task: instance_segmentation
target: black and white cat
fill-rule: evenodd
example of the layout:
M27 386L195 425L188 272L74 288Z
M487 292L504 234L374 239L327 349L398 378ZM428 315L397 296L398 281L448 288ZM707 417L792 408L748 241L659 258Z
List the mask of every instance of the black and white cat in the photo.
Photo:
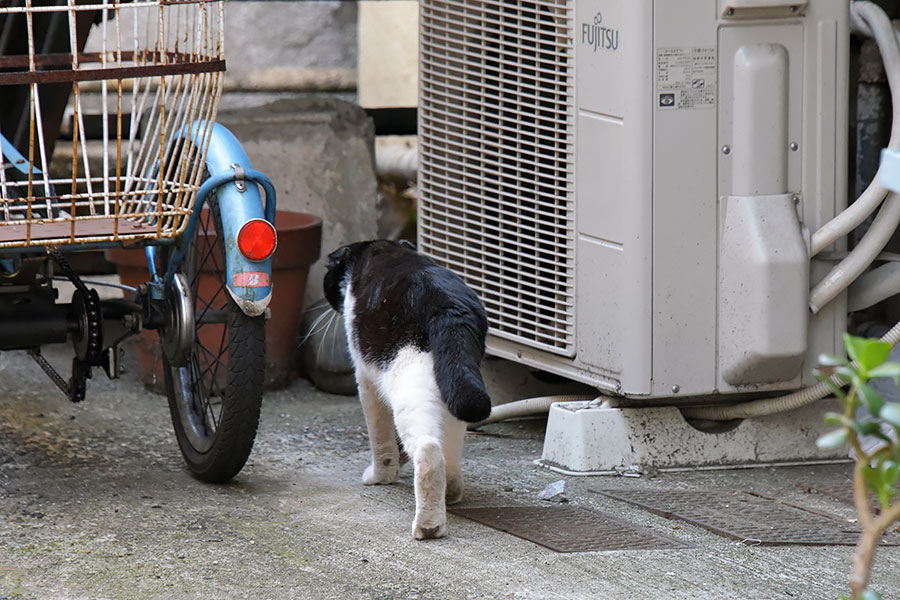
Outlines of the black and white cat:
M400 457L397 435L413 464L416 513L412 528L413 537L421 539L446 536L446 505L462 500L463 480L460 468L466 422L477 422L489 416L492 407L480 373L488 321L478 296L453 272L418 254L411 243L378 240L350 244L331 253L324 284L327 301L343 316L372 449L372 462L362 475L364 485L391 484L399 477Z

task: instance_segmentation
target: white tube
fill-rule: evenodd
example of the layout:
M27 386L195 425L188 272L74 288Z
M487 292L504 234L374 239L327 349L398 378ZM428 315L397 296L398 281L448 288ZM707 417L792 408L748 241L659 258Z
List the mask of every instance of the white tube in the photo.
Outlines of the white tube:
M857 279L873 262L890 240L900 223L900 196L892 192L882 206L871 226L857 246L817 284L811 290L809 303L811 312L816 313Z
M486 419L477 423L469 424L468 428L473 429L483 425L520 417L535 415L549 412L550 407L553 403L592 400L597 396L575 395L556 395L531 398L498 405L493 407L490 416Z
M810 258L815 256L839 239L846 235L861 224L883 201L888 191L878 184L879 177L877 172L872 181L858 199L812 235L810 245Z
M399 178L415 182L417 177L418 155L418 148L397 144L380 147L376 149L376 172L381 176Z
M881 53L892 97L900 99L900 51L897 40L898 32L894 29L890 20L881 8L868 1L851 2L851 24L855 32L874 37ZM878 174L857 200L812 235L811 242L810 257L814 256L857 227L876 209L883 200L888 190L878 185ZM888 144L889 148L900 148L900 102L895 102L893 106L891 136Z
M853 312L866 309L900 292L900 262L890 262L868 272L863 275L849 288L848 303L848 311Z
M686 418L722 421L760 417L794 410L828 396L833 392L831 388L826 382L820 382L815 385L791 394L775 398L759 400L728 406L699 407L682 409L682 413ZM900 340L900 321L880 339L894 347ZM841 387L845 385L836 374L830 377L828 381L834 386ZM854 361L854 367L859 365Z

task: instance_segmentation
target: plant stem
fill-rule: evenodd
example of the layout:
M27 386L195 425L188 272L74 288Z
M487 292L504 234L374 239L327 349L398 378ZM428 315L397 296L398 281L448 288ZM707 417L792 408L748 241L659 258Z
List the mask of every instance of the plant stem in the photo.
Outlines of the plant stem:
M854 502L862 530L854 556L850 580L851 600L859 600L867 586L870 573L871 565L880 535L873 523L873 518L869 504L864 474L864 469L869 465L871 458L863 451L855 430L849 427L849 440L856 455L853 480ZM847 419L852 418L855 407L855 387L851 389L845 409L845 415Z
M854 503L859 517L859 521L864 531L871 527L873 519L869 503L863 470L869 463L870 458L863 453L854 435L851 434L851 439L854 443L854 449L857 454L857 459L854 470L853 486L854 496Z
M878 542L881 536L881 532L872 527L864 526L857 547L853 560L853 565L850 580L851 596L851 600L859 600L867 586L872 562Z
M900 503L895 503L882 513L876 521L873 526L878 532L880 536L884 531L900 517Z
M873 559L879 542L883 534L900 516L900 502L894 504L882 512L877 519L873 519L869 505L863 473L863 468L871 462L872 457L859 453L854 474L854 499L862 527L862 531L854 558L850 581L851 591L851 600L859 600L867 585Z

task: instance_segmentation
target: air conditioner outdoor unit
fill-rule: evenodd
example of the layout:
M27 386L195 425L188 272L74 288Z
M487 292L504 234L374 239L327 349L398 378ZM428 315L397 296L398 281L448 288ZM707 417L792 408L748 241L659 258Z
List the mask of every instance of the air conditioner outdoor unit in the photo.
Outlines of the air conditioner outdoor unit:
M420 166L419 249L460 274L481 295L490 319L489 353L585 382L633 404L700 403L807 386L820 352L840 353L847 312L843 294L814 314L809 309L809 288L834 266L833 257L809 259L809 235L845 207L847 186L848 1L841 0L420 0Z

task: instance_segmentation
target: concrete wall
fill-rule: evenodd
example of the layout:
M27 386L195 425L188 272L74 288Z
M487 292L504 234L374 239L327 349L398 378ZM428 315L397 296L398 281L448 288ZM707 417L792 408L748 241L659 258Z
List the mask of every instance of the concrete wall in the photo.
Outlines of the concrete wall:
M230 0L225 5L225 52L227 68L224 87L229 90L270 91L331 91L354 92L356 88L357 46L357 1L281 1L249 2ZM139 19L138 32L148 28L144 20L155 18L155 12L146 10L121 10L118 19L108 21L107 47L114 47L117 27L126 34L132 30L134 18ZM90 33L86 51L100 51L103 35L102 27L98 25ZM126 46L130 43L126 37L122 40Z
M410 0L380 0L359 2L358 27L358 94L360 106L368 107L413 107L417 105L418 35L418 3Z
M226 88L232 89L353 91L356 83L357 49L357 1L286 1L244 2L231 0L226 5L226 57L227 65Z

